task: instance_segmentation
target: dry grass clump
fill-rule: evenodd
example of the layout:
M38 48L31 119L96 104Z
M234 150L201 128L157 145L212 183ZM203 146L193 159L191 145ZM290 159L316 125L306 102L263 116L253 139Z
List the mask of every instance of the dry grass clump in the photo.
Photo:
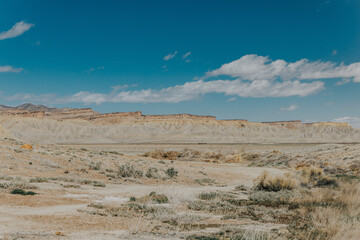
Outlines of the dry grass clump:
M270 176L267 171L264 171L258 178L254 180L255 184L254 188L257 190L271 191L290 190L295 189L293 188L297 187L297 182L295 178L289 173L285 173L284 176Z
M158 194L155 192L151 192L150 194L141 198L137 199L135 199L136 202L147 203L154 203L159 204L168 203L169 201L168 197L166 195L162 194Z
M324 186L329 186L331 185L336 186L337 184L336 180L328 176L326 176L321 168L313 167L303 167L301 170L301 185L311 187L315 186L319 187Z
M177 160L177 158L181 157L181 153L176 151L166 151L158 149L156 149L156 150L144 153L142 156L147 157L158 159L176 160Z

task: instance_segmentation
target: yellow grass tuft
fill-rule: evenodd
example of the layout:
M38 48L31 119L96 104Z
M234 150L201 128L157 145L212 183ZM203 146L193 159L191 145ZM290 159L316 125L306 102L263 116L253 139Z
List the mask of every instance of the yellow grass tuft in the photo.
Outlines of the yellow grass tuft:
M291 190L297 187L297 182L295 178L289 173L285 173L284 176L270 176L267 171L265 171L256 179L255 180L255 187L257 190L274 191L287 190Z

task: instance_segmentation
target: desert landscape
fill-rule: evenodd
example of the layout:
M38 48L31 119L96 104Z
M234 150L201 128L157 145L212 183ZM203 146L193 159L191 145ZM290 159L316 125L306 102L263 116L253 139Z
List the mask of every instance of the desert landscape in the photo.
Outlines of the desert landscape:
M211 240L220 239L358 239L360 226L360 144L360 131L345 123L320 123L304 124L299 121L254 123L243 120L218 120L214 117L184 114L174 115L142 115L141 112L100 114L88 109L56 109L38 105L26 104L17 107L0 107L0 190L0 236L4 239L166 239Z
M12 0L0 2L0 240L295 240L360 240L360 0L275 1L195 0Z

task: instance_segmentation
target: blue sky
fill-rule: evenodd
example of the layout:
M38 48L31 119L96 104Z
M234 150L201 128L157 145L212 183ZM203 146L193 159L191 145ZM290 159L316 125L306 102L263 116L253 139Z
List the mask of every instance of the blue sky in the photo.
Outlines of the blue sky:
M220 119L241 118L257 121L285 120L298 119L305 121L326 121L335 120L350 121L355 125L360 123L360 21L359 17L360 3L354 0L306 1L204 1L90 1L39 1L0 1L0 104L13 106L26 102L38 103L58 107L91 107L100 112L129 111L141 110L146 114L186 113L214 115Z

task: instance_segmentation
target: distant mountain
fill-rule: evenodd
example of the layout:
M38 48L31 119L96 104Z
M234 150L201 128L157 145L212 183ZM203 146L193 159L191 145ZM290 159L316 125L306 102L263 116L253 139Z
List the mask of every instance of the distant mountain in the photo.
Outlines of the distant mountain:
M55 108L50 108L46 106L42 105L35 105L30 103L26 103L15 107L16 109L25 110L32 111L30 112L37 111L42 111L49 112L54 113L52 112L57 112L61 111L61 109Z
M0 105L0 110L16 109L21 110L26 110L31 112L38 111L43 111L53 113L64 111L62 110L64 109L52 108L42 105L35 105L30 103L26 103L21 105L20 105L16 107L12 107L3 105Z

